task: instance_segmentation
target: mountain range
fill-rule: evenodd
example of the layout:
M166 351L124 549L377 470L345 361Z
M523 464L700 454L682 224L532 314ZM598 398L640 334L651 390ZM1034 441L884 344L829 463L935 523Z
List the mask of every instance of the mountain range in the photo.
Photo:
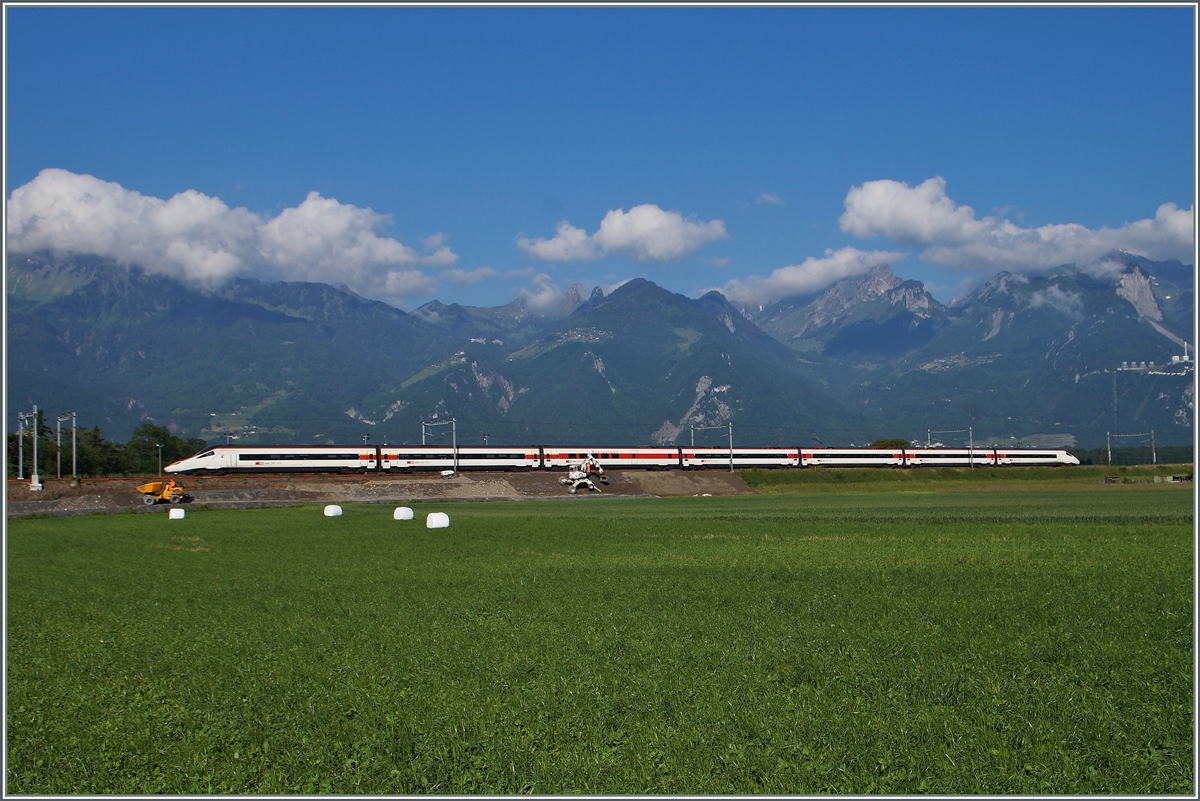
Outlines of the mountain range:
M1193 268L1115 251L1092 265L1067 265L1037 274L1002 273L953 304L940 304L920 282L900 279L886 267L845 279L816 294L785 298L763 308L738 308L716 291L694 300L637 278L607 294L575 285L548 308L520 300L492 308L430 302L408 313L336 285L239 280L208 292L132 267L88 255L7 254L8 407L12 411L36 404L54 414L76 410L81 425L100 425L110 436L123 437L146 418L185 436L270 443L421 442L423 423L453 421L458 444L687 444L725 444L731 422L736 445L860 444L882 437L958 442L995 443L1103 445L1107 433L1154 432L1159 443L1191 443L1193 419ZM450 442L446 425L424 429L427 442Z

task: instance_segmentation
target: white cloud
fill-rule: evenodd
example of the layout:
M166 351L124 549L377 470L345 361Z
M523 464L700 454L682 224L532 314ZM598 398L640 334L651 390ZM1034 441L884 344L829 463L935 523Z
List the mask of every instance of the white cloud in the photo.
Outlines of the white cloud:
M1053 285L1044 290L1035 291L1030 297L1029 306L1033 308L1046 307L1056 310L1071 319L1079 320L1083 318L1083 304L1081 294L1065 291L1056 285Z
M612 253L621 253L632 256L640 261L668 261L682 258L707 244L725 238L727 234L723 221L699 222L684 218L679 212L666 211L653 204L643 204L626 211L619 209L610 210L603 219L598 230L592 235L566 221L559 222L554 238L533 240L523 237L518 239L518 246L526 253L539 259L552 262L591 261Z
M542 315L565 315L577 308L580 302L588 299L590 291L581 283L577 283L565 290L555 284L549 275L539 272L532 281L532 289L518 288L514 293L528 309Z
M58 169L46 169L27 184L14 190L7 204L8 232L6 247L12 251L50 250L100 254L130 262L142 263L149 269L169 265L170 269L158 269L198 283L218 284L240 270L258 223L258 218L243 208L230 209L219 200L188 189L166 201L126 190L117 184Z
M258 226L256 246L260 256L287 280L342 282L358 293L371 297L395 296L394 287L414 288L437 286L434 282L414 269L417 259L417 252L393 239L376 236L374 229L387 221L387 217L310 192L305 201L297 207L286 209L274 218Z
M1124 273L1128 269L1127 265L1115 260L1107 259L1104 259L1084 265L1080 268L1082 272L1098 279L1111 279Z
M936 176L916 186L889 180L870 181L850 189L845 199L845 211L839 220L842 230L859 237L885 236L902 243L924 246L921 260L966 271L1026 270L1041 269L1065 263L1088 264L1116 247L1154 259L1192 260L1194 252L1192 209L1180 210L1172 202L1161 205L1153 219L1144 219L1115 228L1090 229L1080 224L1056 224L1026 229L995 215L977 219L973 208L955 203L945 194L945 179Z
M533 289L520 288L516 290L517 297L523 299L527 308L540 313L546 313L557 310L563 301L563 290L553 283L549 275L542 273L536 275L533 280Z
M445 243L447 238L442 232L420 240L423 248L427 253L420 258L421 263L441 267L451 267L460 259Z
M845 211L839 220L841 229L860 238L881 235L906 243L927 245L936 241L960 242L972 239L984 229L984 224L974 219L974 209L968 206L956 206L945 194L945 179L936 176L915 187L891 180L870 181L850 189L844 201Z
M340 203L312 191L301 204L266 220L242 207L231 209L220 200L189 189L166 200L143 195L113 183L59 169L44 169L29 183L14 190L7 203L8 229L7 249L16 252L42 250L96 254L204 286L216 286L235 275L274 274L284 279L343 283L359 294L393 301L434 292L437 282L415 268L420 254L399 242L375 233L391 219L368 209ZM450 252L439 239L429 259L440 258L438 247Z
M418 238L423 248L426 252L433 252L440 248L444 245L448 238L444 233L438 233L427 237Z
M733 303L749 308L765 305L784 297L816 292L844 278L865 273L881 265L889 265L904 257L904 253L879 251L864 252L849 246L836 251L826 250L824 258L809 258L800 264L778 268L768 276L752 276L742 280L736 279L729 281L720 291Z
M584 230L573 226L565 220L558 223L556 236L549 240L543 239L531 240L523 237L518 239L518 246L526 253L544 261L554 262L587 261L599 258L602 254L600 249Z
M1173 203L1164 203L1159 206L1153 219L1145 219L1130 223L1115 230L1101 229L1101 233L1111 238L1112 246L1155 259L1177 258L1186 263L1194 260L1194 226L1192 209L1180 209Z
M766 192L762 192L756 200L756 203L760 204L785 205L785 202L779 196Z

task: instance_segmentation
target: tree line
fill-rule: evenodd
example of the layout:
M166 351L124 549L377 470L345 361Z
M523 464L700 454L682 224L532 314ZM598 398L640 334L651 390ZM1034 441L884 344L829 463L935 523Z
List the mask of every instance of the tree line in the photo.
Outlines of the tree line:
M162 466L194 454L206 446L206 440L199 438L181 438L171 434L167 427L143 422L126 442L105 440L99 426L76 429L76 456L77 474L82 477L105 477L139 475L157 475L159 470L159 445L162 444L161 459ZM60 454L63 476L71 476L72 447L69 427L62 429L61 455L56 446L54 429L46 424L44 411L39 409L36 429L38 440L37 454L39 478L56 477L58 460ZM23 446L23 473L27 479L31 474L33 466L33 430L25 429L23 445L19 445L17 432L7 435L7 477L15 480L22 471L18 471L18 456Z

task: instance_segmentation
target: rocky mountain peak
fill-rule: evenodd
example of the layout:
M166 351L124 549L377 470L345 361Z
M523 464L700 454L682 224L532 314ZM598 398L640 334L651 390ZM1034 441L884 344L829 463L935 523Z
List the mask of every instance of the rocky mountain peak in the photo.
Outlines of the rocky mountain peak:
M1001 295L1013 295L1016 287L1028 284L1028 278L1005 271L1001 271L993 279L982 286L968 301L967 305L975 303L985 303Z
M569 287L563 294L563 299L566 304L574 303L577 306L583 304L586 300L582 284L577 282Z
M881 265L862 275L848 277L837 282L813 302L808 319L795 336L803 334L805 330L824 327L836 322L858 306L875 300L904 282L892 273L888 265Z
M905 281L885 293L892 307L899 307L921 318L930 318L936 310L941 310L942 306L929 293L920 281Z

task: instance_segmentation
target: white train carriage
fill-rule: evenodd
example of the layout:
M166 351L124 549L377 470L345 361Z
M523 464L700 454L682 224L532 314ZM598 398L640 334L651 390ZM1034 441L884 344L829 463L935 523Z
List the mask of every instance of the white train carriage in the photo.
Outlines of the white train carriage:
M466 447L458 449L458 470L471 470L504 471L535 469L541 466L540 450L536 448ZM454 449L450 447L380 446L381 471L414 472L440 471L455 468Z
M544 469L565 469L570 465L580 463L590 455L594 456L605 470L624 468L643 469L669 469L681 466L681 452L679 448L654 448L650 447L634 448L548 448L542 448Z
M994 452L995 458L995 464L1006 466L1037 466L1076 465L1080 463L1077 457L1063 450L1012 450L996 448Z
M805 448L801 450L800 466L829 467L899 467L905 464L905 449L879 449L857 448L843 449L821 448L813 449Z
M989 448L961 449L931 448L929 449L905 449L906 465L913 466L952 467L975 466L993 466L995 462L995 455L993 450Z
M792 449L768 448L757 449L733 448L732 453L733 468L738 469L787 467L799 467L799 451ZM732 452L727 448L686 448L682 449L682 468L687 469L729 469Z
M344 446L217 446L166 466L164 470L169 473L187 474L229 472L362 472L376 470L378 463L376 448Z

